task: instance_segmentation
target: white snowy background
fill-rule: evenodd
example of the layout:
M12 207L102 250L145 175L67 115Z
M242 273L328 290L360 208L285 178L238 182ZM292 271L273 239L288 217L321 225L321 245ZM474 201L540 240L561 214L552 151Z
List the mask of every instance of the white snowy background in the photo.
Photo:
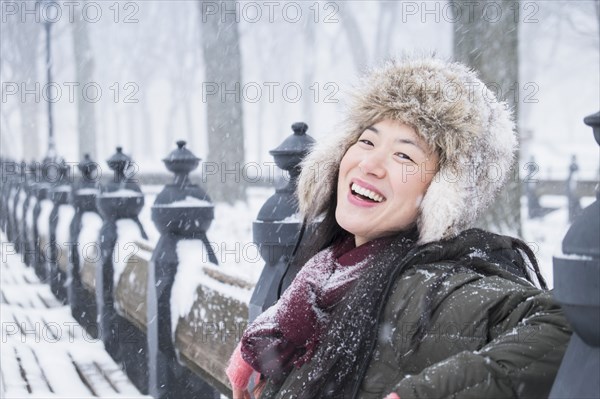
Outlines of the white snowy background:
M165 171L161 159L172 150L176 139L187 139L189 149L202 158L206 158L206 128L199 6L195 1L144 1L140 2L95 2L102 11L100 20L88 25L95 65L94 80L102 90L102 97L96 104L97 137L95 158L102 164L119 144L140 166L140 172ZM350 89L360 71L354 63L340 17L332 14L327 2L302 2L303 16L295 23L283 18L282 7L277 8L271 22L263 2L256 2L264 13L258 21L252 22L247 14L240 14L240 31L243 68L242 84L263 89L260 101L243 101L246 162L273 162L268 153L291 133L290 124L304 120L311 125L308 133L318 140L333 130L342 117L346 90ZM522 13L532 18L520 18L520 91L521 175L527 171L523 165L533 157L540 168L536 178L566 179L571 156L576 155L580 168L578 179L598 180L600 154L589 127L583 125L582 118L600 109L600 37L594 1L521 2ZM249 188L247 201L231 205L215 203L215 218L207 235L215 245L220 270L251 282L257 281L264 264L252 242L252 223L273 188ZM378 56L388 57L408 52L435 52L444 58L452 54L452 25L442 17L436 20L435 15L407 15L397 22L389 48L382 55L376 52L376 27L380 14L372 1L348 1L367 47L365 66L372 65ZM78 162L77 107L67 94L66 82L76 82L71 29L67 18L61 18L53 27L53 80L63 84L64 95L53 106L58 153L71 162ZM569 226L566 196L541 196L541 205L559 209L540 219L529 220L523 200L523 238L534 248L544 275L552 287L552 256L560 252L560 243ZM25 155L19 100L16 96L5 96L3 91L0 154L19 159ZM196 283L203 278L197 254L180 249L182 262L172 305L173 315L185 314L193 302ZM139 216L151 243L156 243L159 236L150 218L150 207L162 186L143 186L146 205ZM40 142L38 160L43 157L47 143L46 107L42 100L36 114L38 131L31 138ZM287 83L301 86L303 95L296 102L286 99L280 88ZM238 298L249 300L251 291L214 286ZM314 20L315 38L311 44L305 40L304 31ZM267 94L269 81L279 83L271 102ZM66 237L68 222L59 223L58 237ZM9 51L11 44L3 33L0 38L3 51ZM124 237L139 235L123 225L119 234ZM63 320L68 314L59 309L47 316ZM523 89L528 82L536 88L531 101L524 100L533 91ZM39 68L39 83L45 83L45 68ZM23 392L8 390L8 396L18 397ZM5 83L9 72L5 68L0 73ZM581 205L588 205L594 198L584 197ZM44 59L43 46L39 44L39 60ZM51 209L45 206L41 216L46 218ZM137 102L124 102L127 95ZM3 306L2 317L10 317ZM2 30L8 29L3 16Z

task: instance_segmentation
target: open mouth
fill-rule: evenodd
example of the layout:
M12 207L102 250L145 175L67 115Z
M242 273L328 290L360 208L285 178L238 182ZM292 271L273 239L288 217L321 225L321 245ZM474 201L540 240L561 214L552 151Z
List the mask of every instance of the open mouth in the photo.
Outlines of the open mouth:
M370 190L360 186L355 183L350 184L350 189L353 195L365 201L376 203L380 203L385 201L385 197Z

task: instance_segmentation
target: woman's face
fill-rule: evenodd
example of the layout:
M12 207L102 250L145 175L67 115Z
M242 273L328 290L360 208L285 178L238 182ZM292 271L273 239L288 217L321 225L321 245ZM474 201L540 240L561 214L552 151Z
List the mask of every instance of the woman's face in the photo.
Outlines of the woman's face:
M438 157L418 136L412 127L389 120L383 120L366 129L355 144L351 146L341 160L337 190L336 220L341 227L354 235L357 246L376 238L386 236L403 230L415 222L418 215L419 206L432 179L437 171Z

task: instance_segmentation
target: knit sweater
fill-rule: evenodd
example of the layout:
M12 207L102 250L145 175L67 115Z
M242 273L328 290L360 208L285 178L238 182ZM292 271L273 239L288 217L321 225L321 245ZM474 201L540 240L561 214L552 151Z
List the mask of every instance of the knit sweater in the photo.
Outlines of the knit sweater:
M338 245L325 249L318 253L305 264L279 301L268 309L249 325L231 358L226 372L234 388L245 389L253 372L256 371L270 378L276 379L288 372L293 366L299 367L310 359L318 345L321 334L327 326L329 313L341 299L361 273L369 264L370 256L387 243L390 239L384 238L371 241L355 248L353 238L348 238Z

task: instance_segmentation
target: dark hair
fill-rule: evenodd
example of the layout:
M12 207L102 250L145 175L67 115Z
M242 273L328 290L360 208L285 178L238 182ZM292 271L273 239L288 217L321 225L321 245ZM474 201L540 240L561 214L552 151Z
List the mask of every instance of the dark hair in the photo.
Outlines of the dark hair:
M309 226L306 218L303 220L297 241L279 283L277 294L277 298L280 298L285 290L292 282L299 270L315 255L323 249L341 242L351 234L342 228L337 222L335 215L337 204L337 186L335 184L328 197L328 205L323 215L323 219L319 221L313 221ZM335 174L335 180L337 180L339 173L339 168Z
M310 226L306 226L307 232L302 235L299 239L299 246L295 255L291 262L291 267L296 270L300 268L311 258L317 253L322 250L341 241L345 238L351 235L338 224L335 215L337 204L337 185L334 185L328 199L328 206L324 213L321 221L312 223ZM337 181L339 174L339 168L335 175L335 181Z
M512 245L513 248L522 251L526 255L529 265L525 261L522 266L525 277L528 280L533 284L536 284L533 280L530 271L534 274L541 289L548 290L547 282L541 273L535 254L532 250L527 243L517 238L511 237Z

